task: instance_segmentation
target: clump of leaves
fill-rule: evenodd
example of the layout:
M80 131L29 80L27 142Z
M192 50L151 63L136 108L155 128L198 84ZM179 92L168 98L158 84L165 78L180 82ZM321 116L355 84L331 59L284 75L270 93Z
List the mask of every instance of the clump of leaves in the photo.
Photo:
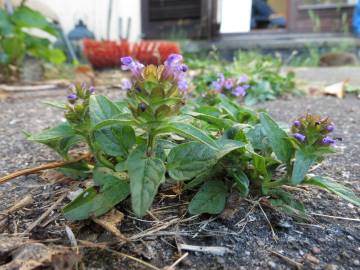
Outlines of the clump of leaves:
M20 66L25 56L27 55L53 63L59 64L64 62L66 58L63 52L58 49L52 48L50 41L46 38L42 38L33 34L30 30L36 29L37 31L41 31L53 36L57 36L57 31L55 27L47 21L45 17L38 12L31 9L23 5L21 5L14 10L13 14L8 14L4 9L0 9L0 69L7 80L12 74L13 69Z
M212 81L216 80L216 72L224 74L226 78L234 80L239 78L239 76L248 78L246 84L250 87L243 99L246 105L251 105L268 100L271 100L287 94L297 94L301 93L296 88L295 76L293 72L283 73L281 70L283 64L280 58L275 58L268 55L263 55L253 52L241 52L240 50L234 58L234 62L224 65L219 62L218 67L200 74L194 78L196 86L195 87L196 93L201 96L210 97L216 93L220 93L222 91L215 91L217 87L212 84ZM234 99L238 99L236 94L235 96L232 91L223 91L223 93ZM206 102L207 98L202 101Z
M145 66L129 57L122 58L123 68L132 72L132 81L123 81L123 87L127 92L127 98L123 101L112 101L104 96L94 94L94 89L81 85L71 87L67 105L63 106L67 122L29 137L30 140L45 143L66 157L68 150L78 142L86 142L95 160L90 164L83 164L65 172L69 174L77 169L85 173L75 175L80 179L91 173L93 177L93 186L87 189L64 208L64 217L74 220L82 219L103 214L122 201L130 197L133 212L138 216L144 216L151 206L161 184L167 181L173 184L180 184L182 191L196 192L189 205L190 214L218 214L224 209L226 200L230 192L237 192L243 197L250 195L256 197L267 196L273 206L293 215L302 217L306 214L302 203L296 200L282 187L300 185L313 185L330 191L355 204L360 206L360 201L351 190L329 179L308 174L310 167L333 151L333 140L328 135L335 127L329 119L309 114L296 120L291 127L291 132L286 132L267 114L263 112L258 113L242 107L224 95L219 95L219 101L215 106L203 105L193 102L186 103L187 82L185 76L188 67L182 63L182 55L170 55L163 65L157 66L151 65Z

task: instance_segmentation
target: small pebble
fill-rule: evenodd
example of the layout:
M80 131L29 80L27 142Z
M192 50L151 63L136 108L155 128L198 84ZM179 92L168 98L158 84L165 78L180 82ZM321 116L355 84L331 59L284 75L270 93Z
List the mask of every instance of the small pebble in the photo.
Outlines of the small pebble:
M251 253L248 251L246 251L244 252L246 256L250 256Z
M353 260L353 265L358 266L360 266L360 261L358 259L354 259L356 260Z
M268 265L271 269L276 269L276 263L272 261L270 261L269 260Z
M305 257L306 260L310 262L315 264L319 264L320 263L319 259L318 259L312 255L311 254L307 254Z
M327 264L324 268L324 270L338 270L338 266L333 264Z
M316 247L313 247L312 249L312 253L315 254L319 254L321 252L320 248Z

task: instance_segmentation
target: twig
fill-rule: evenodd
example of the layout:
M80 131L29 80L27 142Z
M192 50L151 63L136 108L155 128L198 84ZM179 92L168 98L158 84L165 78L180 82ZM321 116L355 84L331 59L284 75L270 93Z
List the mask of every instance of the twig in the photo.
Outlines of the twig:
M217 246L200 246L183 244L179 244L179 249L184 250L191 251L195 251L199 252L208 253L219 256L224 256L225 253L231 253L233 252L229 249L225 247Z
M300 269L304 266L300 263L299 263L292 259L286 256L274 251L270 250L269 251L269 252L283 259L289 263L293 265L298 269Z
M23 208L24 207L29 205L33 203L33 199L31 195L29 194L23 198L15 202L13 206L12 206L6 210L4 212L0 213L0 215L7 215L17 211Z
M55 203L42 214L39 218L29 225L27 229L23 232L25 233L29 233L38 225L48 216L51 212L52 211L62 202L66 195L67 194L63 194Z
M270 227L272 234L274 240L277 241L278 239L278 238L269 219L268 218L260 203L258 203L258 205L264 215L266 220Z
M170 226L179 222L185 222L191 220L192 220L198 217L198 214L197 216L193 216L189 218L182 220L180 218L176 218L167 222L166 223L159 226L150 228L133 236L129 238L129 240L134 241L149 235L151 235L154 233L164 229Z
M352 218L338 216L334 216L322 214L316 213L310 213L311 215L323 217L335 219L344 220L358 222L360 222L360 219Z
M190 254L188 253L186 253L184 254L170 266L164 269L167 270L173 270L176 265L178 264L185 258Z
M17 177L32 174L37 173L44 170L52 169L60 167L66 165L75 163L88 158L91 156L91 153L86 153L77 158L73 159L74 160L57 161L46 164L41 165L36 167L30 168L25 169L14 172L0 178L0 184L6 183L7 182Z
M108 248L105 244L95 243L89 241L83 240L79 240L79 241L84 247L93 248L98 248L115 254L130 259L150 268L156 270L161 270L161 269L157 267L139 259L127 254Z

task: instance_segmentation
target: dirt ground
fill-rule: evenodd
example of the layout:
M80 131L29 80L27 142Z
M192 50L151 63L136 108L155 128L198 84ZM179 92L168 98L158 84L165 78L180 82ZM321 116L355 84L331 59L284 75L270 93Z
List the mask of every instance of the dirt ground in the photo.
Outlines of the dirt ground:
M73 231L78 242L82 259L79 265L85 269L152 269L124 256L125 253L152 265L153 269L163 269L173 263L187 251L178 249L183 244L199 246L219 246L226 254L218 255L189 251L189 255L176 265L176 269L295 269L303 264L303 269L360 269L360 209L336 197L325 192L309 188L292 191L294 195L303 200L308 211L314 220L308 223L298 221L263 207L265 216L261 209L250 201L235 198L229 203L225 215L190 218L186 213L186 206L190 193L174 196L163 187L151 211L153 215L138 220L131 212L127 202L117 208L126 215L118 228L127 238L136 235L130 243L120 243L108 232L92 221L76 222L65 221L61 213L61 207L70 200L66 197L28 234L18 234L23 232L63 195L68 193L71 183L66 178L60 181L36 175L22 177L0 186L0 194L1 198L0 211L4 210L26 195L32 195L33 203L7 216L6 222L0 223L0 230L3 236L14 233L37 241L51 247L58 245L70 246L71 242L65 230L65 224ZM338 153L326 159L314 173L330 176L353 188L360 197L360 100L355 97L349 96L342 100L330 97L297 97L265 103L256 107L268 110L275 119L289 123L296 117L308 111L330 116L336 125L335 136L343 138L336 146ZM40 102L47 98L34 98L10 99L0 104L0 175L58 159L59 158L44 146L26 141L21 131L35 132L54 125L63 118L59 110L50 108ZM12 259L8 254L5 260L0 244L0 269L8 269L1 265L7 263ZM106 248L96 247L85 244L90 243L106 243ZM266 218L267 216L274 230L273 234ZM119 96L118 92L111 92L111 96ZM50 99L62 100L63 96ZM355 219L344 220L337 217Z

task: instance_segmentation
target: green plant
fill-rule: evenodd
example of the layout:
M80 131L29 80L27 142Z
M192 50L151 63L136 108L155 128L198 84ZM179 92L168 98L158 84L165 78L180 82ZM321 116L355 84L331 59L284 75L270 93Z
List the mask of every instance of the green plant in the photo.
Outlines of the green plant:
M230 91L222 90L221 92L218 86L221 80L217 79L218 83L216 81L217 73L222 74L227 78L226 82L233 81L233 85L240 86L236 83L244 78L248 78L245 85L246 95L243 99L246 105L251 105L268 100L287 94L300 93L296 88L295 77L293 72L283 73L281 70L283 63L280 58L275 58L269 55L264 55L254 52L247 52L239 51L236 55L233 62L225 65L221 63L217 65L218 69L210 65L208 70L194 77L195 91L200 97L204 97L203 101L212 105L216 100L216 93L222 93L232 98L237 99L243 94L238 95L230 87ZM226 88L224 83L222 88Z
M185 105L186 83L184 76L187 69L180 55L170 55L163 65L146 67L128 57L122 58L123 67L133 73L133 81L123 81L123 88L129 92L125 101L112 101L105 97L95 95L92 87L88 88L84 85L72 86L67 105L56 105L65 109L66 122L54 128L29 136L29 140L47 144L66 158L69 149L79 142L86 142L94 158L91 164L83 164L74 165L65 172L69 175L77 170L76 177L81 179L92 173L94 185L87 189L63 209L66 218L75 220L102 215L116 205L130 196L133 212L139 216L145 215L151 206L160 185L166 181L175 185L180 185L183 192L196 192L189 205L190 214L218 214L224 209L226 200L230 192L237 192L244 197L251 195L257 197L266 196L273 206L295 216L302 217L306 216L303 204L295 199L282 186L314 185L332 192L359 206L360 201L351 190L331 180L308 174L309 168L333 150L332 145L334 141L329 135L335 127L329 119L317 116L307 115L295 121L291 128L291 133L285 131L267 114L263 112L258 113L245 108L223 95L219 95L219 102L214 106L202 105L193 101ZM285 169L285 175L279 172Z
M64 62L65 56L61 50L52 48L49 39L39 37L34 34L32 34L34 29L43 31L53 36L57 36L57 31L40 13L22 5L15 9L13 14L9 15L4 9L0 9L0 69L7 77L11 76L12 67L16 67L20 66L25 56L27 55L54 63L58 64Z

